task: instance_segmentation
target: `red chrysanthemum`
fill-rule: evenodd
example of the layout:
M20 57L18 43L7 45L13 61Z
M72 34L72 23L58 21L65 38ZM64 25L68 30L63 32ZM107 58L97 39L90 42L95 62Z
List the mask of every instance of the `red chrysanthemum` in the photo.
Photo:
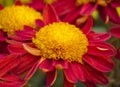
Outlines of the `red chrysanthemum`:
M46 78L46 86L48 87L52 85L56 79L57 75L57 70L62 69L64 73L64 86L67 87L73 87L75 83L79 80L83 82L86 86L90 87L95 87L95 84L98 83L102 85L104 85L108 83L108 79L106 75L104 73L112 70L114 66L114 64L111 58L111 57L115 55L115 50L113 46L105 42L106 40L110 38L110 35L106 33L96 33L91 30L92 25L92 21L91 17L89 17L87 22L84 27L80 29L75 26L65 22L60 22L60 21L53 8L49 5L44 8L43 13L43 20L45 25L38 30L33 29L29 27L21 31L17 31L15 34L17 35L13 37L10 37L14 40L17 40L17 42L13 44L9 44L8 48L9 50L12 54L16 53L21 54L22 58L22 62L21 62L20 66L16 67L17 68L11 71L19 75L20 74L26 71L28 72L25 77L25 80L29 80L38 68L42 70L47 73ZM30 70L29 72L27 71Z
M24 25L27 25L33 27L37 29L38 26L35 23L35 22L37 19L42 20L42 17L40 13L34 10L34 9L27 6L12 6L4 7L4 9L1 5L0 8L0 20L1 18L0 23L0 86L3 87L16 87L17 84L17 87L21 87L22 83L23 84L25 83L21 80L19 80L23 78L15 75L17 74L15 74L11 73L11 70L17 66L19 65L21 60L16 55L19 55L17 54L13 55L9 54L8 56L9 52L7 48L9 40L8 41L9 37L10 36L14 36L15 33L13 33L17 30L22 30L24 29Z

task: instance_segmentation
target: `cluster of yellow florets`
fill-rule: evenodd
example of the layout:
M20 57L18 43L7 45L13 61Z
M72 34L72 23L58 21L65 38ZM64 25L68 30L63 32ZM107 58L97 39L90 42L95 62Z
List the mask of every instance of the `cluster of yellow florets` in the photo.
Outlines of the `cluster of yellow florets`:
M36 37L32 40L34 44L35 44L37 48L38 47L41 52L41 57L45 58L54 59L56 60L61 59L66 60L71 62L72 61L76 61L80 63L82 63L82 56L88 51L87 47L88 45L88 41L86 37L79 29L80 28L77 28L73 25L71 25L67 23L60 22L56 22L52 24L50 24L40 29L39 32L36 33Z
M27 6L9 6L7 7L6 7L0 11L0 26L3 31L8 33L9 34L14 34L14 31L17 30L22 30L24 25L26 25L30 26L34 28L36 27L35 20L38 19L42 19L42 14L41 16L40 12L35 11L34 9Z

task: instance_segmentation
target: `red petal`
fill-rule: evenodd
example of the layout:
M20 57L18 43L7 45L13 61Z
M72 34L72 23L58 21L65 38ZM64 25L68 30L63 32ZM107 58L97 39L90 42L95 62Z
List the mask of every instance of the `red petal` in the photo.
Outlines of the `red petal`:
M117 48L117 53L115 57L120 60L120 47L118 50Z
M93 23L92 17L90 16L88 16L88 19L86 23L82 29L82 30L84 34L88 34L91 30Z
M24 79L28 81L34 74L38 68L41 62L42 61L38 61L38 63L37 61L29 71L25 77Z
M115 26L117 27L112 27L110 30L110 31L112 34L114 36L118 38L120 38L120 26Z
M107 18L107 14L104 7L98 6L98 11L100 16L106 24L107 23L108 23L109 20Z
M97 87L95 83L96 82L92 82L88 80L85 82L83 83L88 87Z
M54 9L51 5L46 5L46 6L43 10L43 18L44 22L46 25L50 23L57 22L61 21L60 20L57 15Z
M84 4L81 8L80 14L83 15L87 14L85 15L91 15L93 11L95 11L98 6L98 4L86 3L88 4Z
M4 9L3 8L3 7L0 3L0 10Z
M120 18L117 12L116 8L110 7L112 6L108 6L105 8L106 12L110 18L110 20L114 23L120 24Z
M92 43L93 42L89 43L88 50L88 54L99 56L103 56L110 57L115 55L116 54L116 50L115 49L112 45L105 42L96 42Z
M31 69L31 68L39 59L40 58L29 54L27 54L23 56L19 65L14 69L11 71L14 72L16 74L21 74L25 72L26 72Z
M114 67L114 63L110 58L104 57L98 57L87 55L85 55L83 59L83 60L89 64L89 65L98 70L102 72L107 72L111 71Z
M22 43L18 43L16 44L10 44L8 45L8 49L10 53L14 53L25 54L26 52L26 50L24 50Z
M0 69L0 76L2 76L12 69L17 66L20 62L21 57L17 54L11 54L7 56L0 60L0 66L1 64Z
M68 69L64 69L64 73L67 80L71 83L76 83L77 82L77 78L75 73L77 73L73 71L70 65Z
M46 87L49 87L53 85L56 79L57 75L57 70L52 70L54 71L47 72L46 79Z
M68 62L64 60L54 60L52 64L54 67L59 66L61 66L61 68L66 69L68 68Z
M77 78L82 81L85 81L86 79L86 77L82 68L81 64L79 64L75 62L74 62L70 64L70 66L75 73Z
M39 27L43 27L44 25L43 21L39 19L38 19L35 21L37 26Z
M70 83L65 76L64 74L64 87L74 87L74 83Z
M41 69L44 71L44 70L47 71L52 71L54 68L52 64L52 60L47 59L42 62L41 63L39 67Z
M108 40L111 36L110 34L105 32L101 33L96 33L92 32L87 35L87 36L90 42L93 42L104 41Z
M109 81L108 80L107 76L103 73L96 70L88 65L89 64L84 63L83 67L84 65L84 70L86 74L87 79L92 82L94 83L98 83L102 85L104 85L108 84Z

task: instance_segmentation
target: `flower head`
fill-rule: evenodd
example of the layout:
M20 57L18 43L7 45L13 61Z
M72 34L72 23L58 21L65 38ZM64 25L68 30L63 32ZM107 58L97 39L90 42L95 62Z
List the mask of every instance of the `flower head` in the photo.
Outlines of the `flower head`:
M19 30L23 30L24 25L26 25L30 26L34 28L36 27L35 20L38 19L42 19L42 17L40 13L31 8L27 6L8 6L10 7L6 7L0 11L0 20L1 18L0 23L1 29L5 32L7 32L9 34L14 34L14 31Z
M36 34L36 37L32 40L34 44L35 44L38 49L40 49L41 53L41 57L50 59L59 60L59 59L66 60L72 62L72 61L76 61L80 63L82 63L82 56L88 51L87 47L88 45L88 41L86 37L79 28L78 28L73 25L67 24L69 23L59 22L55 22L57 23L50 24L46 26L41 28Z
M23 59L27 61L28 62L22 61L22 65L19 67L23 66L27 66L27 64L30 64L31 65L22 70L21 68L20 70L24 71L29 69L30 70L26 76L25 78L26 80L30 79L37 69L39 68L45 72L47 73L46 78L46 86L48 87L54 84L55 79L56 81L57 73L58 69L62 69L64 73L64 83L65 87L72 87L78 80L82 81L85 85L89 86L89 85L93 86L97 83L104 85L108 83L108 81L107 76L103 73L107 72L111 71L111 70L114 66L114 64L112 60L111 61L111 57L115 55L115 50L113 46L105 42L106 40L110 38L110 35L106 33L96 33L91 30L92 22L92 21L91 17L89 17L87 22L84 27L80 29L73 25L65 22L60 22L60 20L56 14L52 6L48 5L44 8L43 15L43 20L45 25L38 30L34 30L36 31L36 33L32 30L34 29L29 29L29 32L24 32L27 30L19 31L16 33L16 37L12 37L12 39L23 38L25 38L19 42L9 45L8 48L11 53L18 53L22 55ZM29 41L25 40L26 36L28 37L32 37L34 38L29 38ZM21 36L20 33L25 33L26 35ZM19 71L19 68L17 68L17 71ZM33 61L28 61L31 60Z

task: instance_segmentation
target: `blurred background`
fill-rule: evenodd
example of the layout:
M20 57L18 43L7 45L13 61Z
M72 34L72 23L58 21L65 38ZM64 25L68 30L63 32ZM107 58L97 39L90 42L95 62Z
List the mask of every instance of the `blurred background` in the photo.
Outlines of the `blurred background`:
M109 73L107 73L109 77L110 81L110 83L108 85L104 86L97 85L97 87L120 87L120 61L118 61L115 59L114 58L115 63L115 67L113 71ZM45 87L45 80L46 82L45 77L45 73L44 73L39 70L37 70L37 71L28 83L29 84L25 84L27 85L23 87ZM110 25L111 26L113 25L109 24L104 24L102 20L100 19L98 14L96 10L93 14L93 18L95 19L95 24L94 22L93 30L96 32L105 32L105 31L109 32ZM52 87L63 87L63 77L62 73L63 75L62 71L59 71L57 78L57 79ZM0 0L0 4L2 4L5 8L5 6L9 6L14 4L15 0ZM116 43L114 40L116 38L112 37L113 38L108 41L108 42L112 44L117 48ZM76 85L76 87L86 87L80 82L79 81ZM20 0L25 3L26 2L29 0ZM120 15L120 8L117 9L119 13Z

